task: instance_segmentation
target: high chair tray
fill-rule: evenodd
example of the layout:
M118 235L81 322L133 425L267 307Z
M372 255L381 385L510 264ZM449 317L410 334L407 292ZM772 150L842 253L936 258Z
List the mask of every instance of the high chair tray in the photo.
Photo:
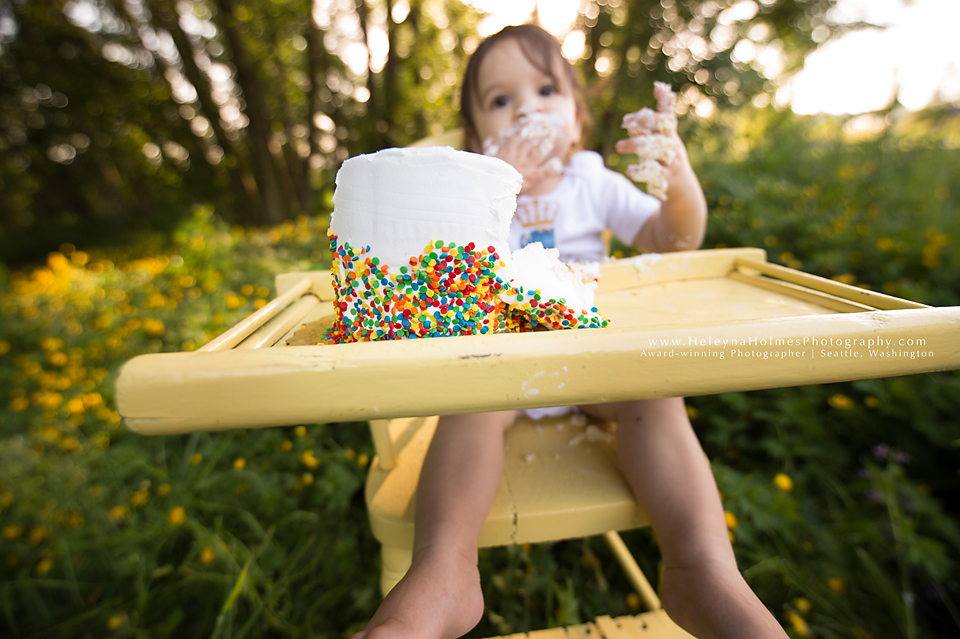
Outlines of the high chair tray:
M960 368L960 307L934 308L813 276L767 262L763 249L743 248L647 255L604 263L595 303L612 322L608 328L343 344L318 344L334 316L330 272L291 273L277 276L277 298L196 352L142 355L124 365L117 381L117 405L129 428L142 434L158 434L596 403L635 399L709 394L902 375Z

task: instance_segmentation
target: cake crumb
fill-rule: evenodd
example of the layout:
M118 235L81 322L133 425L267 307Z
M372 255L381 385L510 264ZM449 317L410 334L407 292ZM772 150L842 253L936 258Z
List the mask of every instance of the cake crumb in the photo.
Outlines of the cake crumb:
M614 437L608 432L595 425L591 425L583 432L573 437L568 443L569 446L578 446L585 441L593 443L611 443Z

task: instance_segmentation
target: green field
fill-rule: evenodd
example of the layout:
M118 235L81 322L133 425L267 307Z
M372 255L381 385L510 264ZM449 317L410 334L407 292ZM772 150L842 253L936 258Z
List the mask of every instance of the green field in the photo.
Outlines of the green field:
M137 354L194 349L270 299L275 272L328 266L327 212L268 228L229 227L209 208L197 207L170 239L111 250L65 244L43 264L6 272L0 295L0 635L14 637L349 637L377 607L378 548L367 527L361 488L372 451L365 423L319 425L148 439L125 431L115 407L113 381L121 364ZM957 524L960 489L960 375L954 373L692 398L689 413L715 468L741 568L760 597L794 637L952 637L960 633L960 529ZM711 207L707 247L745 245L766 248L772 261L935 306L960 305L960 125L952 112L906 116L869 138L842 131L842 121L744 109L690 126L685 135ZM480 558L488 613L471 636L506 634L634 611L639 603L599 538L483 551ZM657 547L649 531L624 534L648 575L656 575Z

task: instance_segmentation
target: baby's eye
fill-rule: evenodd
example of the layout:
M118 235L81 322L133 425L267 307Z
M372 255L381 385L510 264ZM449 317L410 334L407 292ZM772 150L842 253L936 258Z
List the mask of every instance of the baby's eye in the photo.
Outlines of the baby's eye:
M558 93L557 89L551 85L545 85L539 90L540 95L544 97L548 97L554 95Z
M499 96L495 97L491 103L491 107L495 109L505 107L509 102L509 98L506 96Z

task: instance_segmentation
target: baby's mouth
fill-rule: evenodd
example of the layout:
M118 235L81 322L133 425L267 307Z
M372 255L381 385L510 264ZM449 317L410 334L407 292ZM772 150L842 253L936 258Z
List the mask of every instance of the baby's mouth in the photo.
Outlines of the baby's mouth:
M500 129L497 136L488 138L483 144L483 150L485 155L497 155L502 147L509 139L517 137L529 141L543 158L547 157L555 147L557 139L560 138L566 126L566 120L561 114L553 112L526 112L521 109L520 116L512 127Z

